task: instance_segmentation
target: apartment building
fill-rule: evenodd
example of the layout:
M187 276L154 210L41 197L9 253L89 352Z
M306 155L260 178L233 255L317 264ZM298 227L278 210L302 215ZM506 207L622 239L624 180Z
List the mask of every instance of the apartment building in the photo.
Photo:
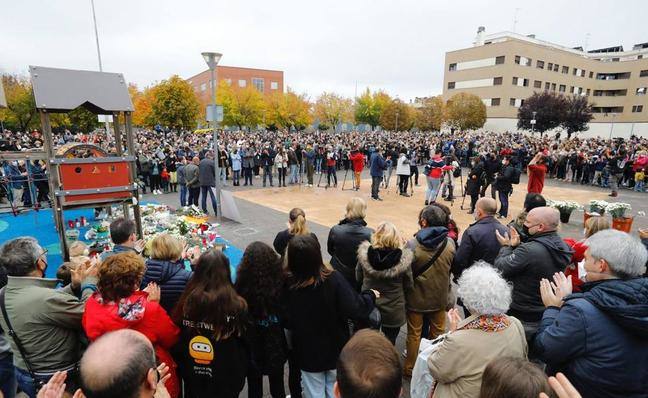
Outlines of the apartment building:
M250 86L254 87L264 95L268 95L274 92L283 92L284 88L284 75L283 71L227 66L222 66L218 65L216 68L216 78L219 83L223 81L232 86L238 88L244 88ZM208 99L211 94L211 78L209 69L187 79L192 86L200 98Z
M611 130L613 136L648 135L648 43L637 44L627 52L621 46L585 51L580 47L571 48L536 39L534 35L526 36L510 32L486 35L484 28L480 27L473 47L447 52L445 57L443 98L447 99L458 92L468 92L479 96L487 107L487 122L484 128L499 131L515 129L518 109L528 97L535 92L548 91L560 94L586 96L593 107L594 117L585 136L608 136Z

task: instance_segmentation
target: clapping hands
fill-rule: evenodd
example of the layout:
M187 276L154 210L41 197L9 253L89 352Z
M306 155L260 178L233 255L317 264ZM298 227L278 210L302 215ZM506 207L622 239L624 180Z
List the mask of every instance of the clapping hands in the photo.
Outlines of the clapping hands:
M563 303L564 298L572 293L572 279L571 275L567 277L561 272L553 275L553 283L546 279L542 279L540 282L540 291L542 300L545 307L561 307Z

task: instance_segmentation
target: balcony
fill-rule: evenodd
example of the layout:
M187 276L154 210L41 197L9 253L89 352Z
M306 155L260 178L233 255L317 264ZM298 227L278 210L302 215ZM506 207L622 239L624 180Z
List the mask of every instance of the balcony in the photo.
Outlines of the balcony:
M596 78L598 80L614 80L629 79L631 74L630 72L623 72L619 73L597 73Z
M619 89L615 90L594 90L593 95L595 97L599 97L603 96L608 97L626 96L627 94L627 89Z

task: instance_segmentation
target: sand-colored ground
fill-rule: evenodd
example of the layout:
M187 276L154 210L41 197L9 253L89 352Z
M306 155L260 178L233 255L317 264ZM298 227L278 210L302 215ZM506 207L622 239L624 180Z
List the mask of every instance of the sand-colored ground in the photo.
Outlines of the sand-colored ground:
M360 191L341 190L342 180L337 188L326 189L314 187L310 188L296 185L285 188L270 188L239 191L235 193L237 197L287 213L294 207L302 207L306 213L307 219L329 227L335 225L343 216L348 199L355 196L363 197L368 203L367 220L368 226L375 227L380 221L389 221L395 224L405 237L410 237L417 229L417 216L424 204L425 180L420 180L421 185L414 187L413 197L398 196L397 187L394 183L388 190L381 189L382 202L371 200L370 195L371 180L363 178ZM573 200L583 205L592 199L606 199L606 191L595 192L567 187L558 187L546 186L543 193L547 198L557 200ZM441 202L451 207L453 219L458 223L461 231L474 221L473 216L468 213L470 198L466 197L463 210L460 209L462 197L458 197L452 204L439 198ZM521 210L526 190L526 180L514 187L514 193L510 199L509 219ZM573 221L583 213L572 214ZM347 180L346 188L351 187L351 181ZM344 173L339 173L337 178L343 178ZM392 176L392 183L397 180Z

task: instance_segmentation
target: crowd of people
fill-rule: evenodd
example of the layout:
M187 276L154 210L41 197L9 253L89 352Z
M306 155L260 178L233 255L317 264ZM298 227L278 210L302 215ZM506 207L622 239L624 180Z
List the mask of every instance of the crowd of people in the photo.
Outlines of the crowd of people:
M534 136L520 133L466 132L456 131L437 133L414 131L391 132L387 131L335 133L322 131L220 131L218 153L213 148L212 135L180 130L159 129L136 131L137 172L142 192L155 194L178 192L180 205L197 204L207 213L208 198L214 208L216 201L212 190L216 182L214 158L218 159L222 184L250 186L257 184L282 187L297 184L311 186L337 187L340 179L354 189L360 189L362 171L367 168L372 179L371 197L380 201L379 188L388 188L395 173L400 195L409 196L408 187L418 186L420 173L426 181L426 203L437 199L438 194L450 200L459 194L471 196L471 211L479 195L483 196L490 185L492 198L497 196L502 204L500 215L507 217L509 194L521 171L535 177L529 192L541 193L544 177L609 188L611 196L617 196L622 188L645 192L646 168L648 164L648 139L634 136L627 139L576 138L565 139L558 136ZM47 165L40 162L17 160L3 162L0 195L0 200L9 200L14 207L46 206L48 202ZM24 151L42 148L42 135L37 131L24 133L5 130L0 140L0 151ZM55 146L76 142L100 145L110 154L116 149L110 135L101 129L90 133L73 133L67 130L54 135ZM465 182L461 173L461 167L471 168Z
M309 230L306 212L296 207L289 214L288 228L278 232L273 243L256 241L247 246L233 276L228 258L219 250L188 249L181 238L162 233L146 245L137 237L134 221L120 217L109 225L114 249L91 259L82 242L71 246L70 261L58 270L57 279L46 279L47 251L31 236L6 241L0 248L0 269L5 275L1 292L0 385L4 397L12 398L18 389L32 397L164 397L238 397L247 384L248 397L263 397L263 378L267 376L272 398L285 397L284 371L288 371L288 391L291 397L400 397L403 392L403 380L411 377L423 338L435 341L436 346L427 359L427 370L434 381L431 397L645 397L648 387L645 371L648 366L648 280L646 276L648 231L641 231L643 241L614 229L596 217L589 218L584 238L563 239L558 235L559 215L539 193L528 193L523 213L507 226L498 222L496 201L487 195L475 201L474 222L460 235L449 208L436 200L430 201L411 222L418 224L418 232L407 240L391 222L366 225L367 203L357 196L348 202L343 220L331 228L325 245L332 261L324 262L318 237ZM403 361L395 348L400 336L406 342Z

